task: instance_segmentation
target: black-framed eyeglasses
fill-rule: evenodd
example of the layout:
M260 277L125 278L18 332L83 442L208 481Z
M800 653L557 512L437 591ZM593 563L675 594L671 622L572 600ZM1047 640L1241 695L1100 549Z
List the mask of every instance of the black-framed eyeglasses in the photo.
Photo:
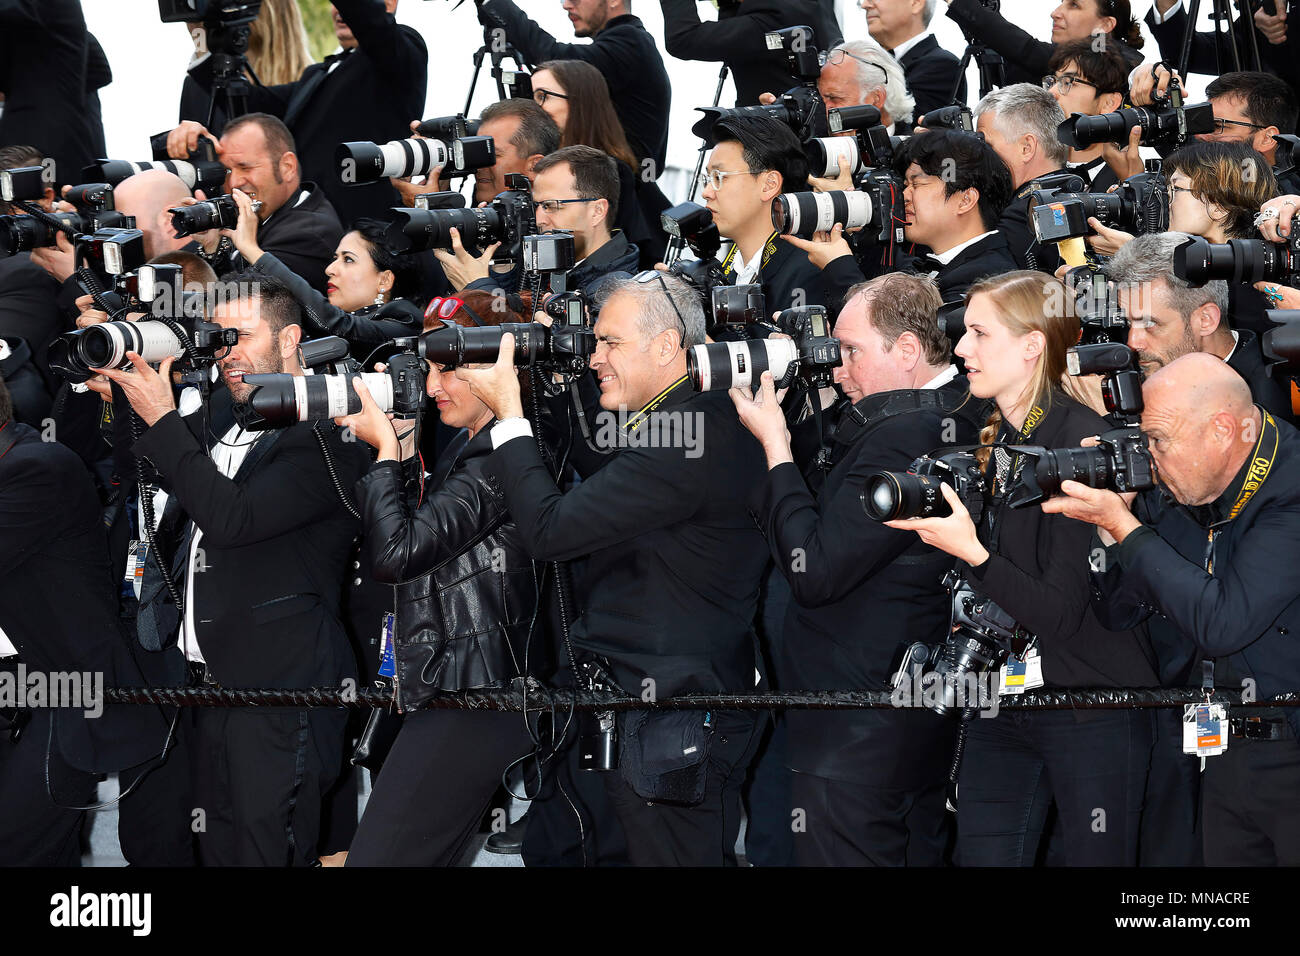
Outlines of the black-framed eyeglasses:
M565 94L543 88L534 89L533 98L537 104L543 106L549 98L554 97L567 100L569 97Z
M1218 132L1222 133L1227 131L1226 127L1230 125L1243 127L1255 130L1261 130L1267 128L1264 126L1247 122L1215 117L1213 121L1215 128Z
M535 211L543 209L549 214L553 215L558 212L563 205L575 203L586 203L598 200L594 197L586 198L562 199L552 199L534 202Z
M682 326L682 333L681 348L685 350L685 340L687 336L687 329L685 321L668 288L661 271L651 269L641 272L633 276L634 281L641 283L647 283L657 280L665 296Z
M1062 94L1068 94L1075 83L1080 83L1099 91L1098 85L1072 73L1064 74L1050 74L1043 77L1041 81L1042 88L1049 91L1055 86L1059 84Z
M884 77L884 85L888 84L889 77L887 71L880 65L842 48L837 48L819 53L819 66L839 66L846 57L853 59L860 63L873 67L881 71Z

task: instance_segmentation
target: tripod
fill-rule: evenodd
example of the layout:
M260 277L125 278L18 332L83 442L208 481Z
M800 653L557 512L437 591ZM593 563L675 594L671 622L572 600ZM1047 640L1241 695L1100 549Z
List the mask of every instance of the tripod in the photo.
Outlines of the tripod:
M1225 31L1220 29L1220 22L1226 24L1226 37L1231 59L1231 68L1233 72L1243 70L1229 0L1212 0L1215 42L1216 73L1225 72L1223 63L1222 44L1225 37ZM1178 64L1179 75L1186 77L1199 14L1200 0L1188 0L1187 19ZM1261 62L1255 28L1253 24L1253 0L1239 0L1244 19L1244 26L1248 36L1247 46L1250 62L1247 68L1259 72Z
M959 65L949 100L953 103L958 103L958 92L967 69L972 59L977 63L979 72L979 94L981 98L997 87L1006 85L1004 60L1000 55L966 33L967 44Z
M245 56L249 43L250 27L247 23L231 26L207 26L208 41L212 63L212 90L205 127L218 136L220 131L213 128L219 102L223 105L226 122L248 113L248 98L251 87L246 71L261 85Z
M708 139L704 139L700 148L694 173L688 185L688 194L685 202L693 202L705 160L705 156L709 148ZM685 240L678 236L674 236L670 239L665 255L665 264L670 265L674 264L684 250ZM714 109L718 106L723 88L729 71L728 65L724 62L719 74L713 105Z
M469 117L473 97L485 57L490 57L491 74L495 81L498 99L512 98L521 94L526 98L531 98L531 88L524 89L519 81L527 66L526 62L500 30L484 23L484 44L473 54L474 70L462 115ZM512 59L517 66L516 70L505 70L502 64L505 59Z

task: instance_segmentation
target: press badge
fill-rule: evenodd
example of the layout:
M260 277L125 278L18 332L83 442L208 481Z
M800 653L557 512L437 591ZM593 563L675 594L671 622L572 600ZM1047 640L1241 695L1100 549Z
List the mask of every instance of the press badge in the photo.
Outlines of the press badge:
M395 677L395 659L393 635L395 619L393 613L385 613L381 630L380 646L380 664L377 672L380 677Z
M1042 663L1035 645L1027 649L1023 658L1011 655L999 671L1000 684L999 695L1015 695L1022 694L1027 691L1043 686Z
M1203 757L1214 756L1222 753L1228 748L1227 721L1225 706L1217 703L1205 704L1186 704L1183 719L1183 749L1185 753Z
M133 540L129 543L124 572L124 584L132 587L136 600L140 598L143 575L148 549L148 542L139 540Z

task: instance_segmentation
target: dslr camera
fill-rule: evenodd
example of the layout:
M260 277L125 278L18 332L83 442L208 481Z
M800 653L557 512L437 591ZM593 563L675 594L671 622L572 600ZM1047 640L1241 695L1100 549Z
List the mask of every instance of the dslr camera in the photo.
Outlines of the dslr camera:
M901 244L904 240L904 226L906 219L903 183L893 171L887 168L870 169L859 181L857 190L848 191L805 192L781 194L771 206L773 227L781 234L811 238L818 232L829 232L837 223L846 230L859 229L858 241L874 245Z
M910 645L904 652L902 665L894 675L893 684L896 688L905 683L923 688L922 701L938 714L944 715L956 710L973 708L979 705L979 676L1002 665L1010 653L1022 658L1035 638L994 602L979 593L955 571L950 571L942 582L950 590L952 602L952 629L943 643L934 647L921 643Z
M353 379L360 378L381 410L403 419L414 418L423 409L428 366L416 337L405 337L391 340L398 353L388 358L385 372L363 373L358 363L348 355L348 342L338 337L329 337L303 344L301 349L304 366L309 372L301 376L284 373L246 375L242 381L254 387L246 403L235 407L236 418L245 430L255 431L287 427L296 423L330 419L361 412L361 401L352 384Z
M143 264L134 273L117 275L112 300L121 304L112 314L125 316L128 312L146 312L138 321L113 320L57 336L49 347L49 367L68 381L80 384L93 376L96 368L122 369L130 365L125 353L134 352L151 365L169 357L186 360L181 370L196 371L212 363L237 342L238 330L203 321L202 294L184 292L182 266L167 264Z
M393 177L404 178L416 175L426 176L437 167L442 167L441 176L449 178L469 175L478 169L494 166L496 162L494 138L488 136L465 136L444 141L436 138L414 138L392 141L383 145L370 142L344 142L336 148L335 158L341 182L347 185L369 184Z
M1155 98L1150 106L1125 108L1115 112L1091 116L1076 113L1058 125L1057 134L1061 143L1076 149L1086 149L1099 143L1126 144L1133 126L1142 128L1140 145L1166 150L1178 147L1197 134L1214 132L1214 117L1211 103L1184 105L1182 90L1178 83L1171 81L1165 94Z
M1169 220L1169 194L1166 180L1160 172L1144 172L1133 176L1104 193L1050 189L1035 190L1030 197L1029 218L1038 241L1045 243L1093 235L1087 221L1089 217L1096 217L1103 225L1138 235L1167 231Z
M821 305L783 310L778 317L778 328L791 338L765 338L707 343L690 347L687 353L687 373L696 392L716 389L747 388L757 391L762 373L771 371L776 389L788 388L797 377L815 389L831 384L834 368L842 364L839 341L830 334L826 310Z
M860 499L868 517L878 522L911 518L945 517L952 514L952 509L943 495L941 485L946 484L953 488L974 521L978 523L982 515L987 484L977 458L969 452L953 452L937 456L925 455L915 460L906 472L877 471L868 476Z
M181 237L215 229L234 229L238 223L239 207L233 195L223 194L212 199L185 206L172 207L168 210L172 218L172 228L177 236ZM263 205L262 200L252 199L252 206L255 213L260 211Z
M522 238L538 233L529 180L520 173L506 176L506 189L485 206L478 208L393 208L393 220L385 232L385 244L395 253L427 251L433 249L451 250L452 244L449 229L456 228L465 249L472 255L478 255L489 245L500 242L501 246L493 258L494 262L518 261L522 251Z
M1075 293L1075 312L1082 326L1080 342L1085 345L1115 343L1126 344L1129 326L1128 318L1119 304L1116 289L1107 276L1101 269L1086 265L1068 270L1064 278L1065 286Z
M91 183L71 187L62 199L75 207L75 211L36 215L0 215L0 257L57 245L58 223L76 235L74 241L81 241L103 230L135 230L135 219L116 211L113 202L113 187L107 183ZM0 174L0 200L19 204L36 202L43 197L44 183L40 178L43 168L38 166L9 169ZM134 263L124 264L122 268L111 271L126 271L134 267Z
M152 161L135 162L100 158L82 170L82 178L86 181L105 182L115 186L127 178L141 172L157 169L172 173L182 180L191 193L201 189L208 195L220 193L224 185L226 170L216 157L215 144L207 137L199 137L198 145L187 160L171 160L167 153L167 132L151 136Z
M1100 435L1097 446L1048 450L1040 446L1010 446L1007 450L1033 458L1033 466L1023 469L1017 482L1008 492L1007 501L1010 508L1021 508L1040 503L1059 492L1063 481L1073 480L1094 488L1104 488L1119 492L1141 491L1155 487L1155 475L1146 437L1137 426L1142 409L1141 375L1135 351L1116 342L1074 346L1067 353L1067 367L1071 375L1103 374L1102 392L1108 412L1127 423Z
M661 214L661 226L669 236L684 243L697 258L690 260L677 259L670 267L669 273L684 279L698 292L707 308L712 302L716 290L729 285L731 280L727 277L716 257L722 242L717 226L713 223L712 214L704 207L691 201L670 208Z
M713 125L720 120L743 115L760 115L770 117L788 125L801 140L809 139L824 129L824 107L817 86L821 68L814 29L803 25L789 27L765 34L764 43L767 51L784 53L788 73L798 81L799 85L784 93L773 104L731 108L709 107L696 108L705 115L692 127L692 135L711 141Z
M887 167L892 164L894 152L900 138L890 136L880 122L880 111L871 105L830 109L827 114L831 136L810 139L803 144L811 175L819 177L836 177L839 173L839 160L844 157L847 161L850 175L856 179L869 172L872 167Z

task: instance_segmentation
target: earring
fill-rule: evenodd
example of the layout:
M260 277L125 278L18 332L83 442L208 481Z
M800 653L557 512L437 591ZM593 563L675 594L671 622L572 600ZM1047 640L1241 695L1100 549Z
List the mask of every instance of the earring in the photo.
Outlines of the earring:
M385 290L381 287L377 293L374 302L375 305L382 305L386 303Z

